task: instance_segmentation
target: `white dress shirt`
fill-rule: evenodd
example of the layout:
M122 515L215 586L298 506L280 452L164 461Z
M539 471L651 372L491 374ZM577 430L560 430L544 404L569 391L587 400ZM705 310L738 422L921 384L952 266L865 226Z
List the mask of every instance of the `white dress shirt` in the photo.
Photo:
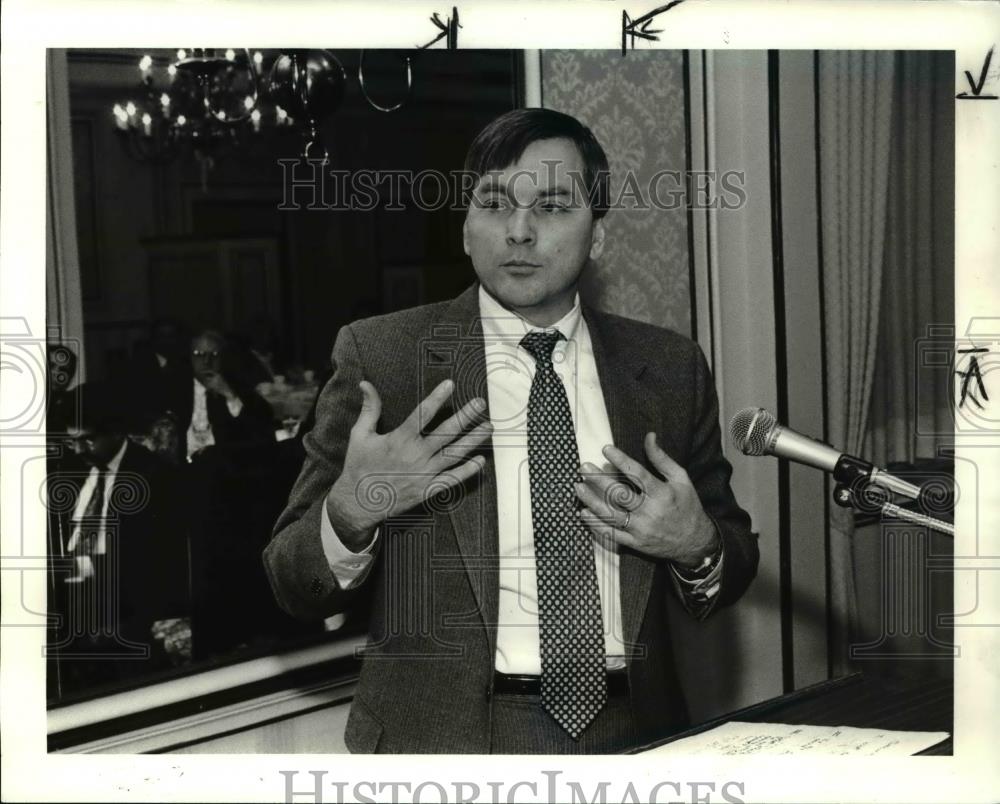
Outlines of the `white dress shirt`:
M195 377L193 383L193 399L192 416L186 436L187 456L189 460L196 452L215 443L207 409L207 388ZM238 397L226 397L227 410L233 418L238 417L244 405Z
M541 671L539 648L538 608L528 451L527 416L528 400L535 371L535 359L519 345L527 332L539 329L503 307L480 286L479 298L484 340L497 492L500 567L496 670L506 673L538 675ZM571 310L546 330L558 329L565 338L556 344L552 354L553 369L564 385L575 430L580 463L606 464L601 448L614 442L597 372L590 335L577 297ZM605 651L610 667L624 666L619 585L619 557L616 547L594 539L598 586L604 622Z
M538 624L537 593L527 440L527 404L536 365L532 356L518 345L528 331L539 330L500 304L480 286L479 303L483 332L497 498L499 550L499 610L497 636L496 670L503 673L537 675L541 672ZM576 434L580 462L602 467L608 463L601 450L613 440L588 328L577 297L571 310L548 329L558 329L566 338L558 342L553 353L553 368L565 387ZM607 667L613 669L625 666L619 584L619 557L617 547L595 539L594 549L604 626ZM363 553L352 553L338 539L324 508L321 525L321 541L332 571L342 588L348 589L363 582L373 562L379 532ZM722 565L721 560L707 578L694 580L674 572L674 581L686 605L697 616L704 616L718 591Z

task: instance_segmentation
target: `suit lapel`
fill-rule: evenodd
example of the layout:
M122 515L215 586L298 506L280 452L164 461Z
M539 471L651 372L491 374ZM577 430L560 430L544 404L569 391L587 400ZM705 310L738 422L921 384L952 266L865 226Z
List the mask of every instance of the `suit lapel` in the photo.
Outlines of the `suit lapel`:
M486 465L477 477L465 484L465 491L454 505L449 506L449 514L459 550L477 602L478 614L486 625L491 657L495 651L498 610L498 554L499 550L495 469L491 447L489 441L481 451L487 460ZM483 336L478 303L478 284L474 284L451 303L432 327L423 362L424 388L420 390L423 397L444 380L450 378L456 383L448 416L476 397L489 401Z
M608 317L585 306L583 312L591 336L595 360L615 446L648 467L643 441L646 432L658 430L648 395L639 382L647 367L637 344L631 344L626 348L616 348ZM624 547L620 553L619 579L622 611L623 639L627 652L636 640L652 582L655 562L632 550Z

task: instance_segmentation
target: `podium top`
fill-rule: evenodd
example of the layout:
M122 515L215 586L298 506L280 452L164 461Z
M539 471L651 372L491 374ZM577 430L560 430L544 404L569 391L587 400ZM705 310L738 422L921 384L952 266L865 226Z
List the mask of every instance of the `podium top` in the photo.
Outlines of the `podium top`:
M731 721L762 722L825 726L847 726L907 731L946 732L953 735L953 680L897 681L855 673L850 675L818 683L794 692L752 705L696 726L683 732L626 752L637 753L706 731ZM917 755L952 755L954 739L950 738L923 751Z

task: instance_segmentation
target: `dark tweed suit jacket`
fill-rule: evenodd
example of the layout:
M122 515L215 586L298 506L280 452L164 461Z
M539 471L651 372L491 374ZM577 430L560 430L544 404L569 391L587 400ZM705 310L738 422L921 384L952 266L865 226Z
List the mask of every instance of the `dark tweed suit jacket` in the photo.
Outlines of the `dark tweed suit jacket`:
M496 482L490 444L485 445L486 468L459 491L435 497L419 508L383 523L375 565L365 583L374 585L369 641L346 732L346 744L354 752L489 752L498 595ZM315 429L305 437L306 461L263 557L277 601L288 613L308 619L327 616L344 608L355 591L340 588L329 567L321 545L320 522L326 494L340 472L349 436L362 404L358 381L366 378L378 388L383 404L379 432L395 429L439 382L452 377L456 387L445 417L476 396L487 398L484 346L478 310L477 284L456 299L361 321L341 329L333 349L334 375L319 397ZM758 550L748 515L739 507L728 484L732 469L721 453L717 399L707 364L697 345L674 332L584 308L615 445L644 463L643 434L655 430L662 447L687 470L724 541L725 561L717 607L738 600L756 573ZM674 593L667 564L624 548L620 563L621 607L632 704L639 735L644 742L682 729L688 721L676 675L666 612L667 597ZM375 484L370 490L373 505L388 487Z

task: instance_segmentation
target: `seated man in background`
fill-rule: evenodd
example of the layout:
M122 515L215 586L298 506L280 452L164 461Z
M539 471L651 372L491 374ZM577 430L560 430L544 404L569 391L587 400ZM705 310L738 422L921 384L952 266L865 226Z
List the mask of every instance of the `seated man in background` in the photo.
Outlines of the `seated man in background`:
M127 439L126 393L107 385L89 383L76 387L70 408L79 416L65 427L74 454L48 478L55 578L52 605L59 617L49 652L58 658L62 693L138 678L189 658L189 645L175 639L178 627L189 614L187 543L174 469L143 447Z
M180 422L186 426L187 455L190 460L208 446L239 447L259 445L274 441L275 422L271 407L254 389L253 378L242 369L233 347L222 334L214 330L205 330L193 338L191 351L193 375L192 399L189 418Z
M186 453L190 464L185 475L193 531L191 553L194 594L193 647L195 659L217 655L264 640L317 631L315 626L303 626L279 610L270 594L259 556L288 492L289 473L280 467L280 448L275 439L275 421L271 406L253 387L254 378L239 347L218 331L205 329L192 340L191 357L193 376L191 412L186 422Z

